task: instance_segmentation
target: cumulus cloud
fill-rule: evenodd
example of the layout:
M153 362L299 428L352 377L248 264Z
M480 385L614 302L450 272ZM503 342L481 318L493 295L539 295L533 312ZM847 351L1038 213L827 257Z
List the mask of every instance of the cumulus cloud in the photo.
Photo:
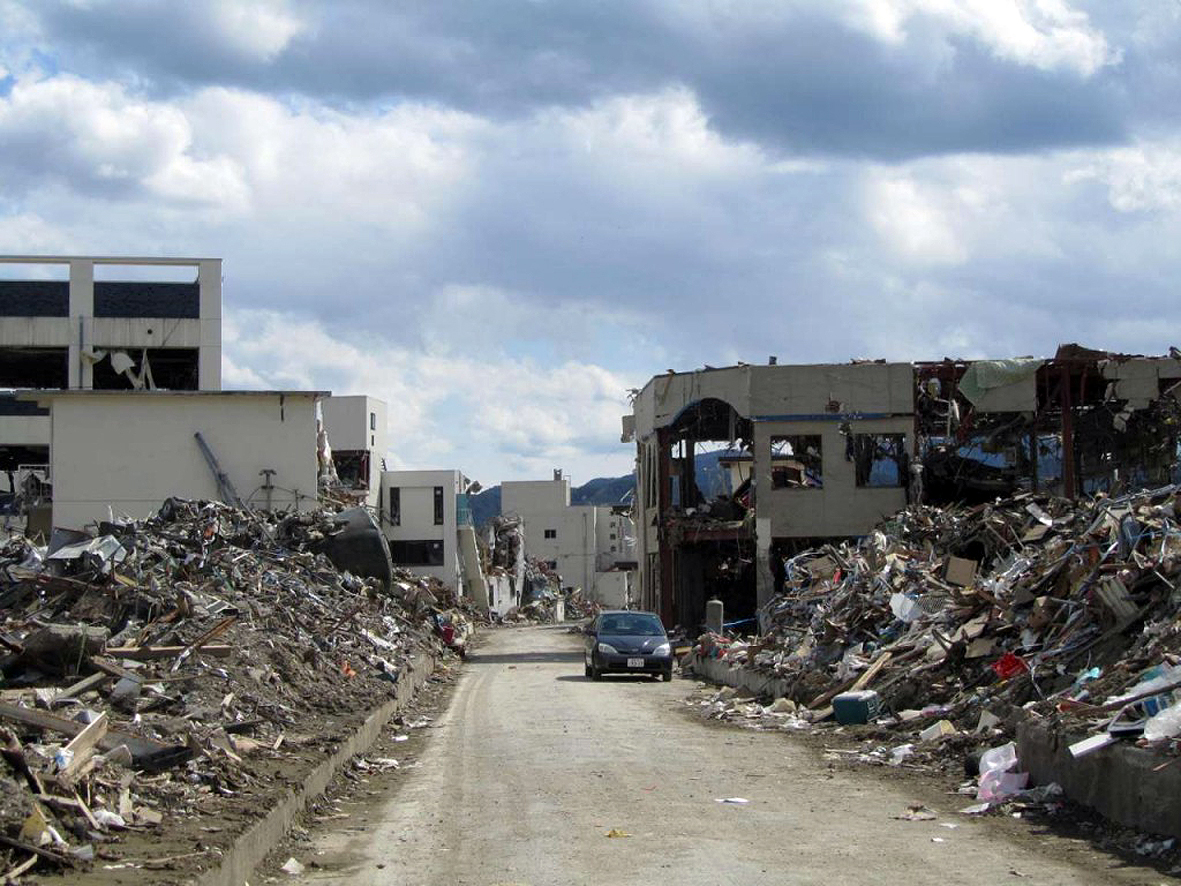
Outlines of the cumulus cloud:
M88 74L124 69L156 90L179 95L209 84L306 96L340 106L405 100L444 105L501 120L528 117L547 107L577 108L620 94L648 94L680 86L693 92L718 131L792 151L901 157L985 147L1001 127L1009 149L1116 139L1121 133L1103 77L1121 56L1100 27L1067 0L886 0L719 3L708 0L642 0L607 10L592 0L559 3L510 2L484 7L448 1L430 4L353 0L292 8L280 3L207 0L178 7L160 0L102 0L80 7L65 0L44 0L26 9L35 16L44 42Z
M305 29L305 23L294 14L286 0L213 0L209 7L210 20L225 41L227 45L249 57L266 61L272 59L287 47L291 40Z
M1144 212L1158 210L1176 210L1181 208L1181 141L1149 142L1110 151L1093 163L1081 167L1070 174L1068 180L1076 181L1097 180L1106 184L1111 206L1122 213Z
M941 189L923 188L910 176L886 175L872 177L867 194L868 212L874 225L891 249L903 257L919 262L942 264L960 264L967 256L966 248L955 232L955 198Z
M400 347L373 337L360 342L336 337L313 318L283 312L231 309L225 313L223 339L223 383L226 388L329 389L338 394L365 393L387 401L390 445L387 462L402 468L458 467L488 483L525 478L559 464L587 478L629 471L632 453L618 442L621 415L627 411L626 380L602 366L569 360L551 366L493 351L476 356Z
M890 44L900 47L912 38L912 32L923 32L922 24L932 25L947 38L965 37L977 40L998 58L1046 71L1064 70L1082 77L1090 77L1104 66L1118 61L1119 55L1108 44L1105 34L1091 23L1087 14L1064 0L861 0L845 7L841 12L845 20Z

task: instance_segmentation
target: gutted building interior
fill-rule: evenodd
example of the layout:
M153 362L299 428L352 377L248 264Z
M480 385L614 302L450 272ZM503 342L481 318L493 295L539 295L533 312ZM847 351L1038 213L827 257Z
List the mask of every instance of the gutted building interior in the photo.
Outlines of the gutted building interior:
M707 599L722 599L729 622L750 618L783 580L778 568L785 556L819 542L860 536L908 504L982 503L1025 489L1072 497L1176 483L1181 429L1181 357L1138 357L1063 345L1053 358L891 364L876 362L815 366L741 366L656 376L636 396L625 425L637 444L637 519L641 601L671 624L693 630L702 623ZM728 467L725 486L701 475L720 450Z

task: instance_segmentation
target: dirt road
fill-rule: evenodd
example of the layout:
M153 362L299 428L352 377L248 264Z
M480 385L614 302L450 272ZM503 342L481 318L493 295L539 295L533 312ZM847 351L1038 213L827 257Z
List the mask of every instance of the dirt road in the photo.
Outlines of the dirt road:
M306 859L318 865L290 882L470 886L578 884L739 884L965 884L1156 884L1168 879L1150 869L1127 867L1088 845L956 813L967 801L959 796L919 795L916 788L859 771L829 770L813 750L783 735L709 726L685 716L678 708L693 684L677 679L670 685L627 676L593 683L583 677L581 639L558 626L490 631L478 652L470 657L448 711L439 718L417 768L398 777L406 779L392 801L373 811L362 828L354 821L313 835ZM920 799L940 814L934 821L906 821L895 818ZM719 803L725 798L745 798L746 804ZM612 829L630 836L607 837Z

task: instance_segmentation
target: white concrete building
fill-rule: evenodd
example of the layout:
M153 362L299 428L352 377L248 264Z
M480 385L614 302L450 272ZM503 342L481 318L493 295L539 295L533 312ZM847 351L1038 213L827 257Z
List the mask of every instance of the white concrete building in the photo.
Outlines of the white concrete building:
M386 471L381 473L380 498L381 506L379 523L390 544L392 559L395 565L407 567L419 574L434 577L459 593L465 593L464 553L461 549L461 531L472 533L471 546L475 543L466 493L467 480L459 470L424 470L420 471Z
M374 508L379 508L381 497L381 477L384 467L384 457L387 450L387 406L384 401L363 395L331 396L321 401L321 411L333 454L333 459L340 481L358 497L364 496L365 503Z
M553 479L545 481L506 481L501 484L501 514L520 516L524 523L526 556L552 563L562 577L564 587L580 587L587 598L611 606L625 606L630 602L631 568L635 563L634 530L630 518L608 506L571 505L570 481L557 470Z
M20 394L21 402L32 401L50 410L53 525L76 529L111 516L141 518L153 514L168 497L221 500L226 498L194 435L199 432L242 501L254 507L307 509L317 504L316 403L325 393L302 391L200 392L49 391Z
M221 385L221 259L204 258L162 258L0 255L0 471L12 471L22 464L47 464L50 428L48 413L34 403L16 401L15 389L130 390L138 387L177 390L219 390ZM143 280L144 276L182 279Z

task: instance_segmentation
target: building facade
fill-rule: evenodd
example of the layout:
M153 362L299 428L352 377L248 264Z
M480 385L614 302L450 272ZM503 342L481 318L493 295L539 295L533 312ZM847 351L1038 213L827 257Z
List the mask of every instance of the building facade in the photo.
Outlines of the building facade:
M636 560L633 523L622 509L607 506L571 505L570 480L556 470L554 479L541 481L506 481L501 484L501 515L519 517L524 524L525 556L550 563L562 577L563 587L581 588L587 598L611 606L623 607L630 603L631 572Z
M0 256L0 473L13 477L23 465L48 465L51 427L47 410L33 401L18 400L14 391L26 389L105 390L161 389L218 391L221 386L221 333L222 267L220 259L65 256ZM182 279L152 280L153 276ZM135 279L103 279L111 276Z
M387 407L384 401L363 395L329 396L321 402L321 412L328 437L338 478L345 489L372 508L378 508L381 495L381 476L384 469L384 457L387 450Z
M910 503L982 503L1025 489L1067 495L1177 482L1181 418L1181 358L1114 354L1073 345L1062 345L1054 358L918 363L857 362L848 364L740 366L656 375L636 395L633 414L623 417L624 442L635 442L637 461L636 517L640 599L645 607L658 609L667 623L695 629L703 619L706 598L717 596L736 617L752 616L773 594L785 554L821 541L862 536ZM723 450L719 463L731 478L729 491L707 498L697 480L699 454Z
M466 496L467 480L459 470L425 470L421 471L386 471L381 473L379 525L389 542L393 564L406 567L419 574L436 578L458 593L465 592L464 553L460 545L460 529L471 532L471 518Z
M167 497L226 501L230 499L196 437L198 433L241 503L258 508L306 510L317 505L316 404L323 392L291 391L240 392L48 391L20 395L51 411L52 526L79 529L102 520L146 517L156 512Z

